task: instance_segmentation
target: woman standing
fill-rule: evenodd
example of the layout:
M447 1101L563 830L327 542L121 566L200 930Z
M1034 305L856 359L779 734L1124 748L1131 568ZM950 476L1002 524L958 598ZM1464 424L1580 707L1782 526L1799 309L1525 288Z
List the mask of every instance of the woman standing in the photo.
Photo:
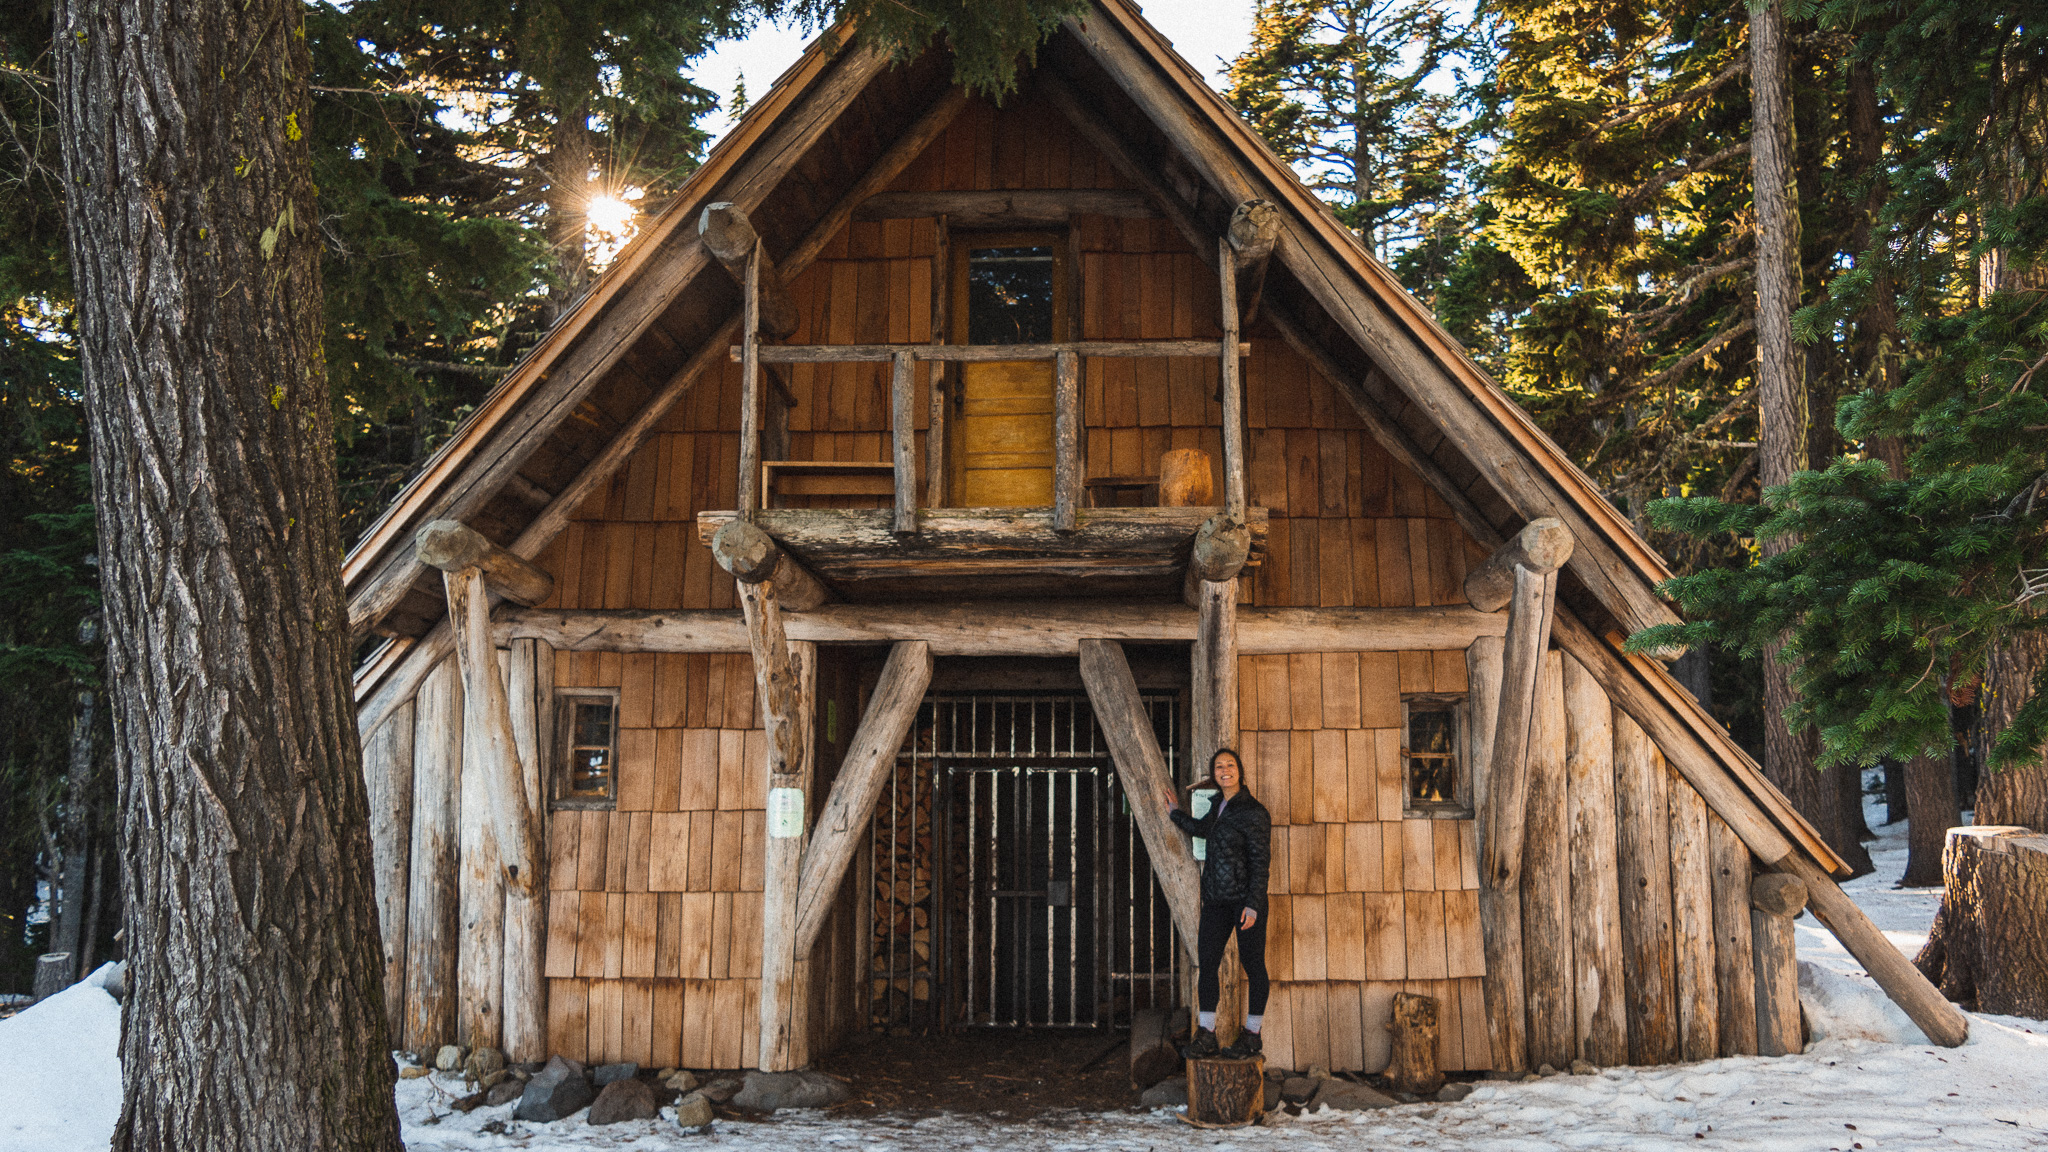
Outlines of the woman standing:
M1240 962L1249 983L1248 1013L1238 1039L1220 1055L1242 1058L1261 1052L1260 1031L1270 986L1265 961L1267 886L1270 852L1270 815L1243 783L1241 762L1235 751L1224 747L1212 755L1208 781L1221 793L1207 815L1197 819L1180 810L1176 793L1170 784L1161 784L1172 821L1186 832L1207 841L1201 888L1202 904L1198 937L1198 1027L1186 1054L1192 1058L1219 1055L1214 1026L1220 991L1219 970L1232 930L1237 932Z

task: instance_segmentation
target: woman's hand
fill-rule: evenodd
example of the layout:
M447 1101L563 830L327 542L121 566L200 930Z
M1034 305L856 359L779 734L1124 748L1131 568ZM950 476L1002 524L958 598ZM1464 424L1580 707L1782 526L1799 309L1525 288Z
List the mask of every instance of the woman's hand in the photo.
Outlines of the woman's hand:
M1160 781L1158 785L1161 797L1169 810L1178 810L1178 791L1170 782Z
M1239 925L1240 930L1249 930L1255 925L1258 919L1258 912L1248 907L1242 910Z

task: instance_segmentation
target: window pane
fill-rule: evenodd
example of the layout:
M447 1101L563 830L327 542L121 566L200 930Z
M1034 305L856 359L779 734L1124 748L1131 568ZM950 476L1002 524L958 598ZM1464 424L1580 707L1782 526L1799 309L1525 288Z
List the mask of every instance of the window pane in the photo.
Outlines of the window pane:
M1409 715L1408 752L1410 797L1412 801L1427 803L1454 803L1457 799L1457 770L1455 712L1449 708L1410 707Z
M575 745L609 746L612 742L612 719L613 707L609 702L579 703L575 707L575 719L572 740Z
M572 757L570 787L572 792L580 794L604 794L608 789L610 769L610 753L608 748L580 748L575 750Z
M995 344L1043 343L1052 341L1053 305L1053 257L1051 248L1037 247L971 249L968 261L969 343L978 345Z

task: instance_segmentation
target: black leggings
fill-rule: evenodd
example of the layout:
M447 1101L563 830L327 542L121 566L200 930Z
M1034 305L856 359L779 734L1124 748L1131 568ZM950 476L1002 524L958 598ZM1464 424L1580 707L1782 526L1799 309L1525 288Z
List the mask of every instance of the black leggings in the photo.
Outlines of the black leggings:
M1219 970L1231 932L1237 930L1239 960L1248 980L1248 1015L1262 1015L1268 1001L1270 985L1265 959L1266 919L1262 914L1250 929L1237 929L1243 908L1240 904L1203 904L1198 936L1198 999L1201 1012L1214 1012L1220 997Z

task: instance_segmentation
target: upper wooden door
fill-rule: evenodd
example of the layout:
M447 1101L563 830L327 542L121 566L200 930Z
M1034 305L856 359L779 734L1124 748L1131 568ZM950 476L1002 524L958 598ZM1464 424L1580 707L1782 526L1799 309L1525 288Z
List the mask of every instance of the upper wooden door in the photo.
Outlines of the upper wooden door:
M963 507L1039 507L1053 504L1054 438L1054 365L1049 360L961 364L957 389L959 418L954 422L954 503ZM955 300L952 331L969 344L1034 344L1066 339L1069 330L1064 237L1056 233L960 234L953 238Z

